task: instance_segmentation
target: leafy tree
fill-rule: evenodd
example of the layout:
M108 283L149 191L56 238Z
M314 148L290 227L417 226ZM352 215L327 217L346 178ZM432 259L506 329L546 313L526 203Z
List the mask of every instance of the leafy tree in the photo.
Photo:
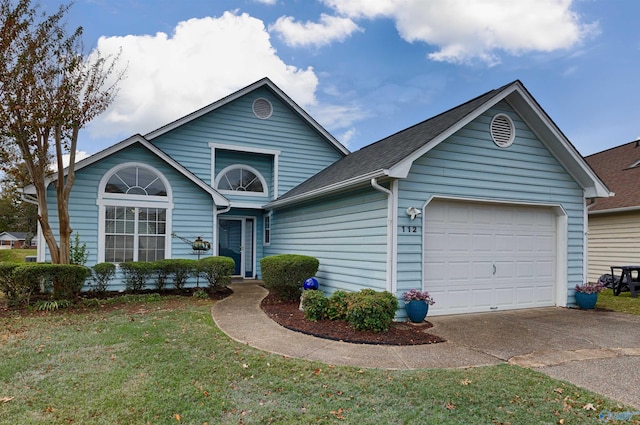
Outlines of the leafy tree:
M82 53L81 26L68 35L63 20L71 5L61 5L56 13L47 15L38 11L38 5L32 7L31 0L0 0L0 159L2 164L15 164L14 158L25 163L35 189L39 211L38 219L53 263L69 264L72 228L69 221L68 200L75 177L75 156L79 131L111 104L116 94L116 86L124 74L120 72L114 74L118 57L102 57L98 51L86 56ZM50 183L55 187L60 232L58 245L49 222L46 191ZM68 153L70 157L69 165L65 172L63 156ZM52 173L48 165L53 162Z
M23 202L18 189L31 184L31 181L26 167L23 162L6 171L0 181L0 232L5 231L12 231L27 232L29 241L37 233L37 206L27 202Z

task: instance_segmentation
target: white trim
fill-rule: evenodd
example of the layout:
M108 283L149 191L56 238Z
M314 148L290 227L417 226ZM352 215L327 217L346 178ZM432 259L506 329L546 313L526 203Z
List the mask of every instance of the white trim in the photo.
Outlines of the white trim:
M556 215L556 257L554 298L553 302L556 306L563 307L567 307L568 287L568 214L562 205L551 203L540 203L524 201L517 201L501 199L462 197L445 195L433 195L426 200L422 208L422 267L422 286L424 286L425 238L426 220L427 214L426 209L429 204L435 200L456 201L506 205L540 207L545 207L553 210Z
M239 152L254 153L267 155L271 155L274 157L273 168L273 198L277 199L279 194L278 192L279 170L279 158L281 154L280 150L267 149L258 147L239 146L213 142L209 142L209 146L211 150L211 182L215 181L216 177L215 173L216 153L216 149Z
M267 149L258 147L233 145L213 142L209 142L209 147L215 149L234 151L252 153L258 153L268 155L272 155L277 156L281 154L280 150Z
M272 224L273 212L271 211L262 215L263 221L263 234L262 238L263 242L263 246L271 246L270 242L272 235ZM268 242L266 236L267 232L267 226L269 230L269 235ZM266 225L266 220L268 219L269 221L269 226Z
M498 113L491 118L490 127L490 134L495 145L501 148L507 148L512 145L515 139L516 131L515 125L513 121L510 116L504 113ZM509 137L506 142L502 142L498 140L498 136L494 130L494 123L499 119L505 119L509 128Z
M146 134L145 137L149 139L153 139L196 119L234 101L259 88L266 87L270 89L275 95L292 109L297 114L332 145L343 154L347 155L351 152L339 142L278 87L270 80L270 79L264 78L229 95L215 102L162 127Z
M246 248L245 244L246 238L246 234L247 220L253 220L252 237L252 245L251 249L252 255L252 274L251 278L255 278L257 274L257 263L256 259L257 255L257 217L251 216L229 216L217 220L241 221L241 241L240 266L240 274L233 276L238 277L246 278L246 260L245 256ZM219 246L219 240L216 240L216 246Z
M75 172L79 170L95 163L134 144L139 143L148 150L199 187L211 196L215 205L225 207L229 205L229 201L209 185L204 182L179 163L138 134L133 136L89 157L75 163ZM32 184L24 188L24 193L29 194L35 194L35 188ZM56 180L56 177L50 177L45 180L45 186ZM64 176L67 176L68 168L65 168Z
M395 179L391 181L392 201L393 206L392 217L391 219L393 223L391 230L391 238L392 260L393 269L391 277L391 284L390 293L396 294L398 287L398 236L399 228L398 224L399 222L398 217L399 195L399 181Z
M250 196L261 196L268 197L269 193L269 188L265 179L259 171L253 167L249 165L245 164L234 164L226 167L222 170L218 174L214 182L214 186L220 193L225 194L231 195ZM263 192L242 191L230 190L226 190L218 189L219 183L223 176L232 171L238 169L245 169L253 173L259 180L263 188Z
M386 290L392 292L392 283L394 271L394 260L393 237L393 228L395 227L394 216L394 200L393 191L382 186L378 183L376 178L372 178L370 182L372 187L376 190L383 193L387 196L387 245L386 283L387 285Z
M119 164L105 172L98 185L98 195L95 204L99 206L98 217L98 246L97 263L105 262L105 250L106 246L105 237L105 232L106 206L115 206L141 208L157 208L166 210L164 258L172 258L171 239L172 229L173 195L172 188L165 176L158 170L154 167L146 164L135 161ZM144 168L155 173L164 185L167 192L167 196L155 196L133 195L113 194L105 192L105 188L108 181L114 174L123 169L131 167L135 167ZM136 239L133 246L137 246L137 241ZM134 249L134 257L137 255Z

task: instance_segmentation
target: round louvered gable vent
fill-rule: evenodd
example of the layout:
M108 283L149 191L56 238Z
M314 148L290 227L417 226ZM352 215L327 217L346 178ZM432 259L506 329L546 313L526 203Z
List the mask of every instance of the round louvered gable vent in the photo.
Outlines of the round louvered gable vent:
M266 119L270 117L273 113L273 109L271 103L267 99L263 98L257 98L253 103L252 109L256 117L260 119Z
M497 114L492 120L490 125L491 135L495 144L500 147L505 148L511 145L515 138L515 127L510 117L504 114Z

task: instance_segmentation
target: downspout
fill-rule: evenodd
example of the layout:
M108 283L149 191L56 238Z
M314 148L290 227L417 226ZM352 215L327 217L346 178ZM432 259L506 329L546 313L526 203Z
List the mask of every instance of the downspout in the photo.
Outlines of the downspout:
M387 284L387 290L394 293L395 289L393 283L393 278L395 274L394 254L396 250L394 244L394 231L395 227L394 220L394 213L395 207L393 191L378 184L377 178L372 178L370 182L372 187L376 190L386 194L388 196L387 227L387 272L386 276Z
M230 205L220 210L214 210L213 225L213 252L214 256L219 256L218 227L218 215L226 213L231 210L231 205Z
M36 234L37 242L37 262L45 262L45 252L46 242L42 234L40 222L41 221L37 220L37 236ZM28 203L38 206L38 217L40 214L40 207L36 197L32 195L26 194L21 191L21 200Z

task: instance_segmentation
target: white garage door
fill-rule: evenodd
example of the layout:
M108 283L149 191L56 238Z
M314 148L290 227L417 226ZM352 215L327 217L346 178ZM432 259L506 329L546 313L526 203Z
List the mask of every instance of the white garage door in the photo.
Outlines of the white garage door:
M556 250L556 215L550 208L467 202L445 201L434 201L426 207L424 221L424 288L434 296L436 303L430 310L429 314L452 314L550 306L554 305L554 293Z

